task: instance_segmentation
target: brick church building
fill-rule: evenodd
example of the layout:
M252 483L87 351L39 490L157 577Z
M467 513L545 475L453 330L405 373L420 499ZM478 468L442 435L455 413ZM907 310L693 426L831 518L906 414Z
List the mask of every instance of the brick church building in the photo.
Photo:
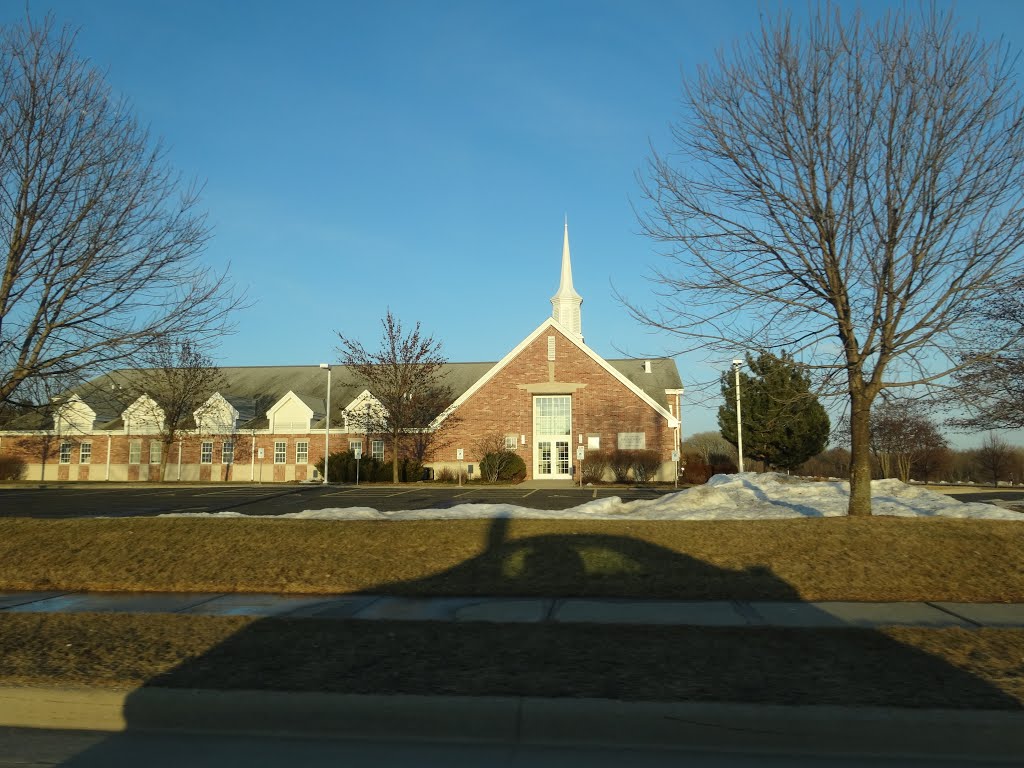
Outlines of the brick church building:
M222 367L222 385L198 412L186 433L169 446L160 441L162 414L144 394L127 403L116 374L101 376L54 404L51 417L25 416L0 430L0 455L19 455L28 463L26 480L158 481L162 462L166 481L292 482L320 479L313 465L323 457L326 439L332 453L358 447L364 454L390 461L388 440L366 431L360 414L380 406L365 383L346 366L331 366L330 379L319 366ZM550 316L497 363L446 363L440 379L455 398L432 421L430 431L445 436L427 448L423 463L436 470L478 464L482 437L497 436L523 459L529 481L563 481L574 477L580 454L618 448L656 450L663 459L658 478L671 481L675 468L671 453L679 447L682 385L673 359L604 359L584 343L581 316L582 299L573 287L567 226L562 249L560 281ZM328 402L331 410L326 434Z

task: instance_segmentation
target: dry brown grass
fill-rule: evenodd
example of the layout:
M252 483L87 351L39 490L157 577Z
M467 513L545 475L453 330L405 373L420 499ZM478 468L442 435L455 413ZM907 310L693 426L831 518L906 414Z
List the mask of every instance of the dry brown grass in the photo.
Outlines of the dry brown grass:
M134 518L48 521L31 519L0 519L0 590L99 590L267 592L328 594L362 592L437 595L575 595L702 599L727 599L1024 601L1024 525L1016 522L897 518L703 522L534 520L314 521L239 519Z
M37 614L0 614L0 683L8 685L103 686L129 689L142 685L192 688L468 695L519 695L553 697L603 697L630 700L690 700L871 706L1019 709L1024 705L1024 630L896 629L884 631L831 629L743 629L627 626L513 625L253 619L164 615Z

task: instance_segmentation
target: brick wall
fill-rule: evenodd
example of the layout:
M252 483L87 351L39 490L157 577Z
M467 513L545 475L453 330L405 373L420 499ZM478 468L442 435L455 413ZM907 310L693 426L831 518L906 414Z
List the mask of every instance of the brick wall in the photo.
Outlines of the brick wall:
M601 450L615 449L619 432L644 432L648 449L658 450L666 463L671 457L674 435L665 418L556 330L549 329L534 340L457 410L436 441L442 446L426 458L436 465L455 462L456 448L464 448L467 463L478 464L481 457L477 448L481 436L491 434L525 436L525 442L516 446L531 479L534 475L533 396L528 385L541 385L545 394L569 394L572 399L571 461L574 465L580 435L586 447L588 435L599 435ZM312 479L314 464L323 458L323 432L311 434L256 434L216 435L208 436L186 435L181 439L180 480L285 482ZM2 435L0 452L22 456L30 466L28 479L38 479L41 473L41 454L47 445L46 478L104 480L107 475L107 433L88 436L93 445L92 468L76 467L79 471L71 474L69 465L58 465L60 440L51 435ZM150 465L150 443L157 436L110 434L110 480L159 480L159 465ZM364 440L364 456L370 449L363 434L350 435L339 431L331 432L331 452L348 451L349 440ZM179 444L164 447L168 482L179 480ZM224 441L234 441L234 461L229 467L221 460ZM129 464L129 447L132 440L141 440L140 464ZM296 442L308 442L308 463L296 464ZM275 464L274 442L286 442L286 464ZM213 442L212 463L201 464L201 443ZM548 335L555 336L555 361L548 361ZM79 462L78 439L73 438L72 463ZM390 440L385 440L385 462L391 459ZM265 458L254 458L261 447Z
M533 398L536 393L527 389L526 385L544 385L542 394L568 394L572 399L571 461L575 465L576 450L581 434L586 447L588 435L599 435L601 450L615 449L619 432L645 432L646 448L660 451L664 461L669 461L673 449L674 433L666 419L559 332L550 329L541 334L461 406L454 414L457 420L451 428L449 446L431 457L434 462L454 462L457 448L464 448L466 463L477 463L482 457L477 447L481 436L491 433L525 435L525 444L520 441L517 451L527 465L527 478L534 478ZM555 335L555 361L548 361L548 338Z

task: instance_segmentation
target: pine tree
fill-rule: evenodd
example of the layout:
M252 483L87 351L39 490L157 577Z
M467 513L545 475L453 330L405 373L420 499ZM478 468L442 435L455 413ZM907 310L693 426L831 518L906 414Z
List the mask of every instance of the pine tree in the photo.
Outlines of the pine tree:
M750 373L740 371L741 405L744 456L763 461L771 467L791 470L822 451L826 446L831 425L827 413L810 389L810 378L785 351L780 357L765 353L755 360L748 354L747 363ZM737 445L735 386L734 372L730 370L722 375L721 388L725 403L719 408L718 421L722 436L733 445Z

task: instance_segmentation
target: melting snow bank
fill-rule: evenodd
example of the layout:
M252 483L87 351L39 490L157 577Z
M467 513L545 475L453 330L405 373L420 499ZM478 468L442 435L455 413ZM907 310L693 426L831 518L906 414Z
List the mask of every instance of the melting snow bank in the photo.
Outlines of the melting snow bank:
M838 481L818 482L775 473L744 473L733 475L716 475L705 484L655 499L624 502L617 496L598 499L564 510L539 510L507 504L464 504L441 509L381 511L366 507L337 508L306 511L276 516L297 519L378 520L494 518L499 517L542 519L714 520L775 519L801 517L832 517L845 515L849 497L849 483ZM872 481L872 502L874 515L914 517L930 516L1024 521L1024 514L981 503L962 503L947 495L907 485L895 480ZM169 516L247 517L237 512L180 513Z

